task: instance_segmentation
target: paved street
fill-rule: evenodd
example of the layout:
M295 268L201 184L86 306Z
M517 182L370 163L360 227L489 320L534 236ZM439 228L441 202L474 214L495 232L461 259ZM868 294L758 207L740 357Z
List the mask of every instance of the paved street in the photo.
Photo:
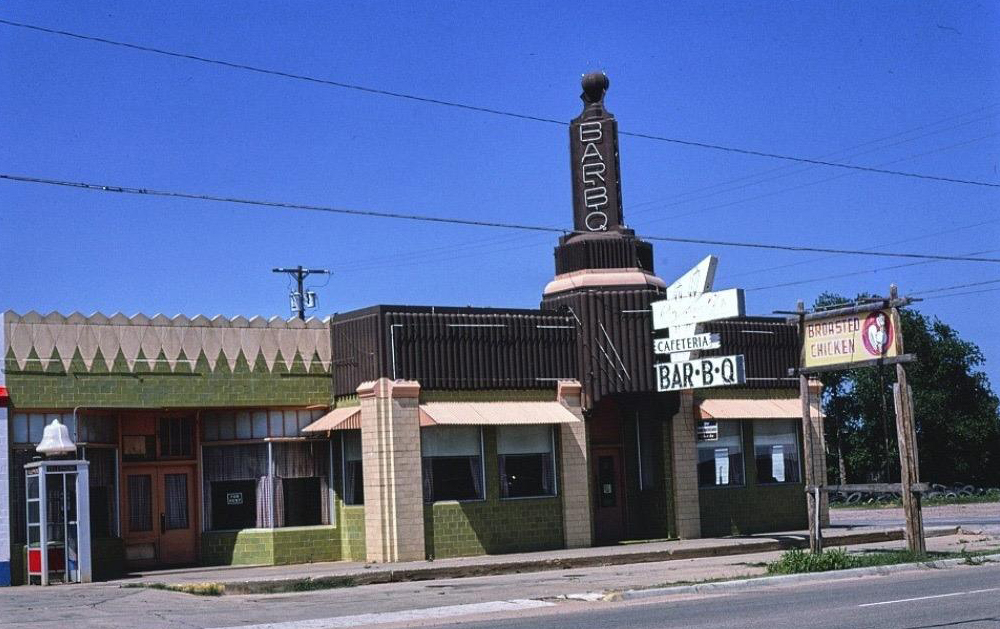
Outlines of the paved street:
M763 563L779 557L779 552L757 554L469 578L400 583L287 594L205 597L151 589L123 588L110 584L75 586L5 588L0 591L0 625L5 629L64 629L69 625L76 629L134 626L141 617L143 629L214 628L300 621L287 629L323 629L341 626L362 626L367 614L381 614L372 620L382 623L393 618L384 614L420 611L404 624L412 624L429 615L428 608L443 608L447 617L487 610L491 621L503 616L505 609L456 607L510 601L542 599L540 603L507 609L518 614L541 613L548 619L553 610L571 616L579 610L602 614L613 608L644 614L636 603L588 603L556 599L562 595L610 591L763 574ZM996 539L959 535L928 540L931 550L957 550L961 548L997 547ZM901 542L854 547L854 549L901 548ZM983 572L979 579L998 581L996 572ZM897 576L868 581L882 585L901 578ZM964 569L941 571L948 578L959 575ZM338 624L337 618L351 617L349 624Z
M544 608L527 616L523 611L519 618L462 623L469 629L503 628L570 629L625 627L632 629L683 627L689 629L743 629L791 627L798 629L844 628L923 629L953 627L963 629L995 629L1000 626L1000 566L980 566L937 571L924 571L846 581L769 589L717 596L704 596L661 600L619 605L581 604L580 609L569 611L558 608Z

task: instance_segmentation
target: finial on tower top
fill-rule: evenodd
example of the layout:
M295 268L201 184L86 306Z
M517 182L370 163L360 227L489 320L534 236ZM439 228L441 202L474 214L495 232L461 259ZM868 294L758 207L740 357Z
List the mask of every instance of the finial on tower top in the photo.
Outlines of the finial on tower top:
M582 99L586 104L598 103L602 102L605 93L609 86L609 80L606 74L602 72L594 72L583 75L581 82L583 90Z

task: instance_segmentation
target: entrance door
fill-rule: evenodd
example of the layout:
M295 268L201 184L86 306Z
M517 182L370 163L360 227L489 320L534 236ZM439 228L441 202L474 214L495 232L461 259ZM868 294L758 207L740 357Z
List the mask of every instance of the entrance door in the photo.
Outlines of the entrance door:
M595 448L592 458L596 492L594 517L595 529L595 543L600 544L611 544L619 541L624 537L625 523L624 486L622 468L621 448Z
M193 504L195 494L194 479L195 465L126 466L124 489L125 499L124 518L124 532L127 561L136 566L191 564L195 562L196 532Z

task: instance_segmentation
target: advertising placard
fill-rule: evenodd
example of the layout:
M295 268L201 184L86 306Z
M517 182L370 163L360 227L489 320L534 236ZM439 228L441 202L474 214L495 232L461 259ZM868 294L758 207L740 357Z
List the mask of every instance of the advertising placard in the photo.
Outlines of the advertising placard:
M697 359L688 361L655 364L657 372L657 390L661 392L742 384L746 383L744 355L733 355Z
M890 309L884 309L805 321L802 364L805 369L837 365L848 367L852 364L882 358L894 357L900 355L898 320Z

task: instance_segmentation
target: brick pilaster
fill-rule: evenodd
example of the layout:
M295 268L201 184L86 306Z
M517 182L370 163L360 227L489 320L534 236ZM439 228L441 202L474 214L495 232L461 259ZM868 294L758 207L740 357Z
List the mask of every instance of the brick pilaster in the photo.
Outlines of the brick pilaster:
M682 539L701 538L701 526L699 496L697 476L697 456L695 434L694 399L692 391L679 391L680 401L678 410L671 422L671 433L674 503L677 535Z
M585 424L581 406L582 387L578 381L559 381L557 391L557 399L561 403L581 421L575 423L559 425L560 443L560 468L562 483L561 487L563 511L564 543L566 548L589 547L592 543L592 521L589 479L588 449Z
M420 560L425 558L424 519L422 488L420 429L418 410L419 383L412 381L393 381L383 378L375 381L363 383L357 390L361 408L362 447L365 503L366 552L368 561L383 562Z

